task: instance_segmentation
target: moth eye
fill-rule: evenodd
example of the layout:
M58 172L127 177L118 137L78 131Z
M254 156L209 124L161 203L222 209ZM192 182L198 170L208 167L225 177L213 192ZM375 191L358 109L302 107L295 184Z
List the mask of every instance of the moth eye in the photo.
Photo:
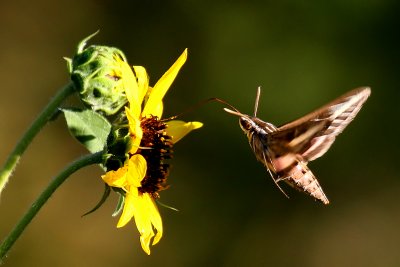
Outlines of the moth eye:
M250 121L249 120L244 118L240 118L240 125L242 129L247 131L251 129L252 129L252 125Z

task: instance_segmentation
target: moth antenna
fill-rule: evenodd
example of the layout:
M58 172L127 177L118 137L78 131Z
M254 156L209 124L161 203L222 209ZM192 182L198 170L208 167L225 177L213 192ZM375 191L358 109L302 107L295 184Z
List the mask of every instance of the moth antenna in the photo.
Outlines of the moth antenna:
M172 116L168 118L163 119L160 121L168 121L173 120L183 115L184 114L192 111L210 102L218 102L226 105L237 112L241 113L236 109L236 108L224 100L219 98L208 98L210 99L203 100L194 105L186 110L174 116Z
M257 113L259 100L261 91L261 87L260 85L257 89L255 104L253 117L256 117Z
M284 191L280 186L279 183L278 185L279 179L278 181L274 179L274 177L270 169L268 168L266 159L265 154L266 153L262 153L263 155L263 157L266 168L268 171L271 177L275 184L279 189L288 199L290 198ZM270 163L271 163L272 168L273 167L272 162L270 158L268 158Z

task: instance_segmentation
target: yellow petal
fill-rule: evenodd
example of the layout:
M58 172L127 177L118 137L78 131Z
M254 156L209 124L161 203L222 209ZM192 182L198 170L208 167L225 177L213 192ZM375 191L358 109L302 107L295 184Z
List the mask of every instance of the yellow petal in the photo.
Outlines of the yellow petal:
M152 230L148 232L147 232L140 236L140 241L142 248L146 253L146 254L150 255L150 241L153 236L154 236L154 232Z
M163 234L163 226L161 217L159 211L155 202L153 198L149 195L148 196L146 196L150 199L148 201L152 203L150 210L149 208L150 217L152 224L156 231L156 234L153 240L152 245L153 245L157 244L160 240Z
M143 132L140 126L140 120L132 114L131 110L127 108L125 108L126 113L129 123L130 132L132 136L131 141L131 148L129 152L132 154L136 153L140 145L143 136Z
M136 187L133 187L126 195L122 214L117 225L118 228L125 226L134 216L135 223L138 230L140 234L140 240L142 248L149 256L150 254L150 243L153 238L152 246L153 245L157 244L161 238L163 233L163 229L162 220L155 202L153 198L150 194L146 193L139 193ZM154 233L154 229L156 230L156 234Z
M141 66L133 66L134 69L136 74L139 91L138 89L138 99L141 104L149 88L149 80L148 75L145 68Z
M105 183L106 183L110 186L116 187L123 188L127 185L127 178L126 180L127 174L128 166L126 165L116 170L118 171L110 171L106 173L107 174L101 176Z
M150 115L154 115L160 117L161 117L160 110L157 108L160 102L161 102L167 91L176 77L180 69L186 61L187 57L187 48L165 74L161 77L152 90L148 100L142 112L143 117Z
M204 125L200 122L186 122L177 120L173 120L166 123L167 125L167 130L166 128L167 135L171 136L172 138L172 142L175 143L177 142L186 135L193 130L197 129L203 126Z
M127 182L130 185L132 185L137 188L141 186L141 182L145 176L146 175L147 167L147 163L145 159L142 155L138 154L131 156L128 163Z
M143 250L148 254L150 254L150 242L154 235L154 233L151 218L152 210L155 208L151 200L151 196L147 193L142 193L144 194L139 195L135 204L134 215L136 225L139 232L141 236L140 240Z
M125 197L123 211L117 225L118 228L125 226L132 218L134 215L134 211L137 204L139 198L138 195L138 189L135 187L129 188L129 192L127 192Z
M152 113L151 114L158 117L159 118L161 118L163 111L163 106L164 106L162 101L158 103L154 108Z
M139 97L138 95L139 89L136 77L131 68L128 64L124 62L125 63L121 65L122 76L122 80L127 98L130 104L130 108L133 116L137 118L139 118L141 109L141 101L139 101Z

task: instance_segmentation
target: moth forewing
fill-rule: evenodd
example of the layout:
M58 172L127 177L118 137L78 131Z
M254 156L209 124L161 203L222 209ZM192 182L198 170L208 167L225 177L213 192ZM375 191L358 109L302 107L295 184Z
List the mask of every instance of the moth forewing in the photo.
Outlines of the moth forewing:
M310 113L298 119L280 126L279 129L281 131L289 128L296 127L299 125L308 121L323 120L321 119L335 118L350 106L358 106L358 109L354 115L359 111L363 104L367 99L370 95L371 91L369 87L359 87L361 88L354 89L339 97L325 105Z
M351 122L359 111L371 92L369 87L362 87L353 90L347 93L318 109L296 120L277 128L273 124L263 121L256 117L260 92L260 88L258 88L253 117L242 113L235 109L235 111L225 108L224 110L229 113L239 117L240 126L247 136L250 145L257 159L265 166L279 188L278 182L284 181L295 188L306 193L325 204L329 203L327 198L317 180L307 166L308 162L322 156L330 147L334 141L336 136L343 131L346 126Z
M287 149L297 152L303 156L304 160L311 161L323 155L328 150L335 140L336 136L341 133L344 129L355 117L370 94L370 88L365 87L353 90L311 113L292 122L279 127L273 137L278 144L292 145ZM298 146L293 146L295 142L291 141L286 143L281 141L287 139L295 140L306 135L308 131L309 138L303 138L303 142L297 142ZM320 127L321 129L312 133L314 127Z

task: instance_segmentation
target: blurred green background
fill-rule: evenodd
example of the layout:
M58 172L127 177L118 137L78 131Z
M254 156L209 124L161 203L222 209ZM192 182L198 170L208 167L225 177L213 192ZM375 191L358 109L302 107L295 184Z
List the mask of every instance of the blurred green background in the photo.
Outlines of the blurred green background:
M117 218L110 217L117 200L114 194L98 212L84 218L80 216L93 207L102 195L101 170L97 167L87 168L72 176L53 196L29 226L10 252L5 266L309 266L400 266L400 216L398 204L400 200L399 157L399 124L400 1L113 1L40 0L36 1L1 1L0 6L0 78L2 85L0 103L0 159L2 163L30 123L61 86L69 81L63 56L72 56L79 41L98 29L102 30L91 42L97 44L116 46L125 52L131 64L146 66L153 85L185 48L189 48L189 59L165 99L166 116L177 114L199 101L211 97L222 97L244 112L252 113L257 85L263 87L258 117L278 125L299 117L355 87L367 85L372 87L372 95L356 119L339 138L327 154L309 165L332 203L328 207L316 202L306 195L285 187L291 198L287 200L277 189L261 164L256 161L235 117L223 112L220 104L212 103L184 116L184 120L198 120L205 123L205 127L187 137L175 147L175 156L169 181L170 189L161 193L161 201L177 208L179 212L161 208L165 226L165 236L148 257L141 249L137 230L133 224L122 229L116 229ZM69 162L87 151L69 136L62 118L45 127L25 154L0 200L0 239L5 236L51 179Z

